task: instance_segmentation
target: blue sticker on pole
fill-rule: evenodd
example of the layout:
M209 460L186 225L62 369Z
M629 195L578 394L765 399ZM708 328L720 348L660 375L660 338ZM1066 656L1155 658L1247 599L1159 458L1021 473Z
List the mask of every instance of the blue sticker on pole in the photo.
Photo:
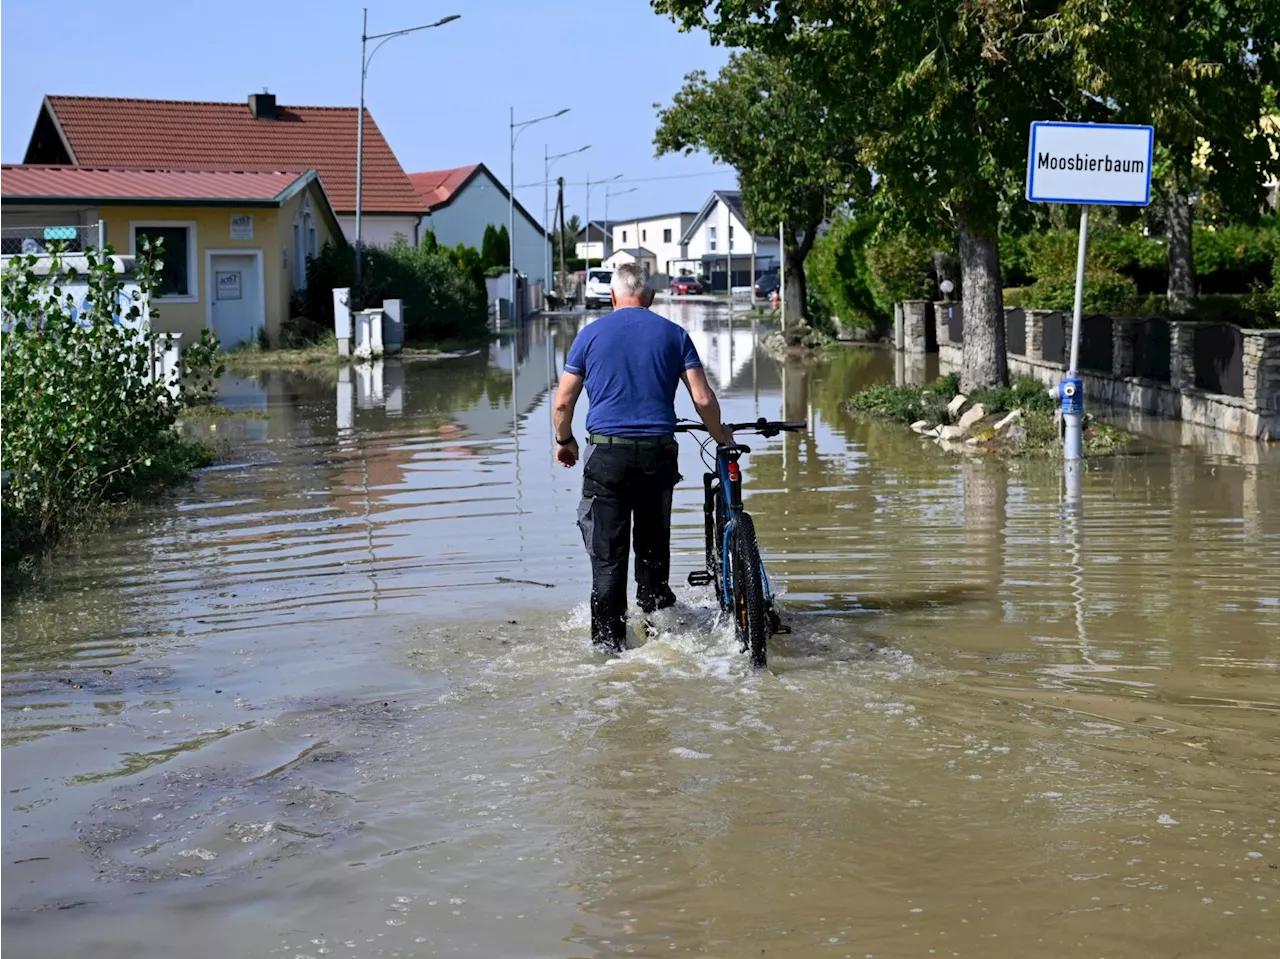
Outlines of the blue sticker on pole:
M1032 202L1114 206L1145 206L1150 204L1154 134L1154 127L1147 125L1077 123L1038 121L1031 124L1025 197Z
M1063 414L1070 415L1081 415L1083 411L1083 405L1084 393L1082 380L1078 377L1067 376L1059 383L1059 398Z

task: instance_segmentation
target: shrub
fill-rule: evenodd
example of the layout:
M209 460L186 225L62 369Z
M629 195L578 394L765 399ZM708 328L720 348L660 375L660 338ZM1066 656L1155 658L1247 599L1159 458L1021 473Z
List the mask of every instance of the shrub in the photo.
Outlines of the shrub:
M806 263L806 276L810 290L816 293L826 308L843 322L856 328L885 332L891 322L892 311L881 311L872 289L872 275L867 260L867 244L877 223L871 216L838 218L827 233L817 239Z
M866 248L866 258L870 276L870 286L876 307L885 315L892 316L894 303L910 299L936 299L938 295L933 269L934 245L915 237L895 236L874 243Z
M1086 272L1084 289L1083 306L1087 312L1101 312L1119 315L1131 315L1137 308L1139 302L1135 281L1118 273L1100 269L1093 269ZM1074 305L1075 281L1074 274L1068 276L1044 276L1022 292L1021 305L1027 308L1038 309L1071 310Z
M492 223L485 227L480 254L485 269L508 268L510 263L509 256L509 234L506 226L497 229Z
M0 459L9 476L2 492L4 561L29 557L82 523L97 518L105 505L120 503L183 476L208 460L208 449L183 437L173 428L182 410L207 398L222 368L216 364L217 343L208 331L182 353L185 377L174 395L163 381L152 378L153 349L168 346L168 337L150 334L144 303L154 289L161 262L148 243L139 257L139 292L127 299L107 248L102 256L91 249L85 256L88 293L78 305L62 284L80 277L74 269L65 269L61 255L14 257L3 274L4 317L1 428L4 438Z
M1055 402L1045 386L1035 379L1028 377L1019 377L1010 388L990 388L977 390L969 397L973 402L982 404L987 415L1019 409L1026 411L1043 411L1054 412Z
M959 373L952 373L937 380L927 388L915 386L874 386L861 391L850 398L846 405L851 410L910 424L921 419L940 421L950 400L959 392Z
M1272 238L1269 230L1239 225L1231 225L1212 229L1198 229L1193 232L1192 255L1200 293L1246 293L1255 285L1270 285L1273 274L1272 263L1273 257Z
M352 309L380 307L385 299L398 298L404 301L405 336L413 340L468 338L484 335L487 319L487 307L478 254L471 248L461 247L450 250L398 243L386 248L365 248L362 283L355 284L354 255L351 246L326 244L308 263L307 314L325 330L333 330L332 289L346 287L352 289Z

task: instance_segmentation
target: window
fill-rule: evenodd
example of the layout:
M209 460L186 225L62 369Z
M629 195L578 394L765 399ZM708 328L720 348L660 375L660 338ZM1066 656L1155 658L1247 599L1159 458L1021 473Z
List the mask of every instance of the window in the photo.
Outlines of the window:
M731 245L734 238L734 227L730 224L728 232L729 240Z
M663 234L663 243L672 243L672 229L664 229Z
M622 234L622 242L626 244L628 237L627 231L623 229Z
M710 252L715 252L717 248L717 228L714 226L709 226L707 231L708 237L708 248Z
M155 224L134 225L134 254L142 252L144 241L149 239L153 244L158 240L162 242L163 250L157 297L196 298L194 279L195 268L193 264L194 244L191 239L192 229L189 225Z
M641 231L641 240L642 242L647 240L647 231Z

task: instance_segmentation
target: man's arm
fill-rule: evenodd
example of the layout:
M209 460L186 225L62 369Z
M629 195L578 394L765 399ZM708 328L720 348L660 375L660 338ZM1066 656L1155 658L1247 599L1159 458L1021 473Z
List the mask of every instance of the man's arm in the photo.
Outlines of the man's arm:
M576 402L583 388L584 379L582 375L566 371L561 376L553 404L553 417L554 435L557 445L557 457L565 466L572 466L576 462L578 447L576 441L566 444L560 442L572 437L572 424Z
M721 411L716 395L709 385L704 369L699 366L686 368L680 377L688 390L693 403L709 433L717 443L724 445L732 442L732 435L724 426L721 419Z

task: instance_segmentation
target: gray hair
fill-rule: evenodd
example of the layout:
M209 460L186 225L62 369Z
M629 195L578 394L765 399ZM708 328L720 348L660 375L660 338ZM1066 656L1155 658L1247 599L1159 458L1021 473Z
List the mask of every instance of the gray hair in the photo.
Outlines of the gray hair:
M646 291L648 283L648 273L641 265L634 263L625 263L615 267L610 285L615 294L621 297L639 297Z

